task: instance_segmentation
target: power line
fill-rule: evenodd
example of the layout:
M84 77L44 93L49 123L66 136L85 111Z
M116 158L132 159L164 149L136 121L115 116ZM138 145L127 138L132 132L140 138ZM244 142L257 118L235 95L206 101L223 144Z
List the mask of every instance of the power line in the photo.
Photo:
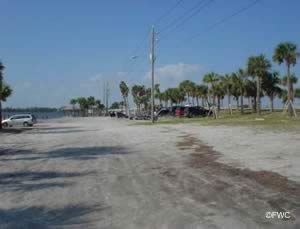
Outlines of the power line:
M236 16L244 12L253 7L261 1L263 0L256 0L254 1L253 1L249 4L241 8L240 8L236 11L229 15L224 17L215 23L212 24L204 30L203 31L196 34L186 39L185 39L183 43L182 42L178 42L178 45L173 49L175 49L187 44L187 42L188 42L198 37L204 33L206 34L218 26L226 22Z
M199 2L193 7L188 10L180 17L176 19L172 22L168 24L168 25L164 27L163 31L167 30L172 27L175 26L171 31L162 37L160 38L163 38L167 36L168 34L172 32L192 18L208 5L214 1L212 0L208 0L206 3L206 0L202 0ZM156 22L155 24L157 24L164 18L168 15L184 1L182 0L180 0L176 2L175 5L168 10L167 10L165 14L160 17L159 18ZM161 39L155 44L155 45L159 43ZM182 19L183 17L183 21Z
M181 21L176 24L167 34L163 34L160 39L162 39L166 37L170 34L175 31L179 28L181 27L188 21L194 17L198 14L209 5L215 0L210 0L206 2L204 2L204 4L200 7L187 17Z
M141 48L143 48L143 44L148 41L149 32L147 32L135 50L132 54L132 56L140 56L144 54L145 52L146 51ZM162 21L174 10L184 1L182 0L178 0L173 6L168 9L160 16L158 18L155 22L154 24L158 24ZM137 59L132 60L134 61L127 62L129 63L125 65L123 69L125 70L126 69L130 67L131 68L136 64L137 60Z
M236 16L246 11L251 8L263 0L256 0L247 5L234 12L230 15L223 18L217 22L208 27L205 31L198 33L187 39L188 40L192 40L199 36L204 32L208 32L212 30L216 27L222 24Z
M179 24L183 21L182 19L186 20L186 18L190 17L190 15L195 13L196 12L201 8L202 8L202 4L205 3L206 0L200 0L200 2L199 2L189 9L184 12L181 16L176 18L165 26L159 30L159 33L162 33L171 28Z
M170 8L162 15L155 21L154 25L156 25L156 26L163 20L174 10L183 2L183 0L179 0Z

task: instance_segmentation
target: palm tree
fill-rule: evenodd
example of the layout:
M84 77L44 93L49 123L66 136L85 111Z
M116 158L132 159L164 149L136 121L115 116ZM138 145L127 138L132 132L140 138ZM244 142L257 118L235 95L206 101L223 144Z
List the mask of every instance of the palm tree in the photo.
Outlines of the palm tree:
M129 88L125 82L123 81L121 81L119 86L120 88L121 93L123 98L126 111L126 114L129 115L129 105L128 100Z
M226 92L228 100L228 104L229 112L230 112L231 99L231 95L232 81L232 76L229 74L225 74L225 75L221 77L221 81L222 81L226 90Z
M249 57L247 65L249 75L250 75L256 78L257 86L257 97L256 95L257 103L257 113L260 114L261 106L260 96L261 92L261 83L262 79L266 74L271 67L271 64L269 60L262 54L263 55Z
M93 105L94 107L96 105L95 101L96 101L95 97L91 96L90 95L87 99L87 103L88 107L87 110L88 108L88 115L90 111L91 113L92 115L94 111L93 109Z
M291 96L291 101L295 100L294 99L294 84L297 84L298 80L298 79L294 73L292 73L289 78L290 80ZM289 77L285 76L281 79L281 84L285 86L287 86L288 85L287 80L288 82L288 78Z
M79 97L77 100L78 104L79 104L82 115L82 116L86 116L86 111L89 107L89 104L87 99L83 97Z
M192 94L195 84L195 83L189 80L186 80L182 81L179 85L179 89L187 96L187 100L189 104L190 102L190 97Z
M214 89L215 85L219 80L220 79L218 74L214 73L215 72L211 72L206 74L205 74L203 78L203 82L207 83L209 85L210 83L210 90L209 90L211 95L212 95L213 104L215 105L215 98Z
M285 63L287 68L287 75L288 101L288 111L291 117L293 115L292 104L292 85L290 81L290 76L291 78L290 71L290 67L295 65L300 54L297 50L297 45L289 42L283 42L285 43L280 43L275 49L273 57L273 61L279 64Z
M274 108L274 100L275 96L280 95L280 94L282 90L278 85L279 85L281 81L279 77L279 73L275 71L271 73L269 72L265 75L267 76L263 78L262 83L262 88L266 96L267 95L269 97L270 101L270 111L273 112Z
M160 107L162 104L162 100L160 88L160 84L155 84L154 89L155 94L154 97L159 100Z
M281 102L285 105L288 99L288 94L287 96L288 93L286 89L282 89L279 95L279 98L283 101Z
M226 89L222 81L220 81L214 85L214 96L216 96L217 100L217 109L218 113L220 111L220 107L221 99L224 98L226 91Z
M207 104L208 93L208 89L207 85L200 85L199 90L200 88L200 94L203 108L205 105L206 102Z
M72 105L73 112L73 116L75 116L75 106L77 103L77 99L74 98L70 100L70 104Z
M11 95L13 91L9 85L8 85L4 82L2 85L1 95L1 99L3 102L7 102L6 101L9 96L11 96Z
M168 105L168 99L166 91L162 92L160 92L159 97L160 97L160 101L163 102L164 102L164 106L167 107Z
M295 91L294 95L296 99L297 98L300 98L300 88L296 88Z
M197 100L197 87L196 83L192 82L191 81L189 89L190 95L192 98L192 104L194 107L195 103L195 97Z
M1 102L6 102L7 98L11 95L13 91L10 86L4 83L2 83L2 88L0 92L1 96L0 97L1 98L0 102L0 129L2 129L2 104Z
M7 98L11 95L13 91L12 90L9 86L10 85L5 84L3 80L3 72L5 67L4 66L0 61L0 129L2 129L2 102L5 102Z
M256 100L257 92L256 82L252 80L248 79L246 79L245 82L245 96L249 99L251 99L251 105L253 114L254 113L256 112L256 104L257 98Z
M171 102L171 107L174 104L178 105L178 104L182 103L185 99L185 94L181 89L177 88L168 88L166 91L167 94L169 99Z
M202 100L202 106L204 106L204 98L208 97L207 96L207 86L205 85L195 85L194 92L193 94L196 99L197 106L199 106L199 98L203 99Z
M2 63L1 61L0 63L0 129L2 129L2 100L3 94L2 96L3 92L2 94L3 82L3 72L5 68L3 64Z
M144 86L143 85L143 90L141 92L139 96L140 96L140 100L141 102L144 106L145 111L149 111L150 107L151 92L151 88L147 88Z
M151 89L149 95L149 89L145 89L147 88L143 85L133 85L132 89L131 90L134 102L136 104L138 112L142 111L141 110L141 105L144 104L144 107L146 110L147 106L147 102L149 102L151 95Z
M96 99L95 104L99 110L105 109L104 108L104 106L101 102L101 100L97 100Z
M171 96L172 90L171 92L171 88L169 88L165 90L164 93L165 105L168 106L169 104L169 100L170 102L170 106L172 106Z
M97 100L96 99L95 104L98 110L98 114L100 117L101 111L105 108L104 104L101 103L101 100Z
M70 104L73 106L73 110L74 108L77 103L77 99L74 98L70 100Z
M237 72L232 74L232 77L233 87L236 91L237 95L239 95L241 100L240 109L241 107L241 112L243 115L244 111L244 107L243 98L245 94L245 81L247 77L247 71L243 70L244 69L239 69Z
M119 109L121 104L118 102L113 102L111 105L110 109Z
M89 107L92 106L96 105L95 104L95 100L96 102L95 97L91 96L90 95L87 99L87 104L88 102Z

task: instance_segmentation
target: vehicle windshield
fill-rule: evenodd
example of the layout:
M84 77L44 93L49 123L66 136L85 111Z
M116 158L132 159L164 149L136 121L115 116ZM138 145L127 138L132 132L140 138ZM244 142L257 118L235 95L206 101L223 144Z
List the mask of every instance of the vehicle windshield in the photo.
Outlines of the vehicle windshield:
M0 0L0 229L220 229L300 229L300 0L85 0Z

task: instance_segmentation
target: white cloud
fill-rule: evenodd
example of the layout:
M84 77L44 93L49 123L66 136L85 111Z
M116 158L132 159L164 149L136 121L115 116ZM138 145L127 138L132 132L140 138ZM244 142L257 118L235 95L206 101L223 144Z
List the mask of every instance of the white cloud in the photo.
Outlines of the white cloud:
M120 77L125 77L129 74L126 72L125 72L119 71L121 72L117 72L117 76Z
M198 64L190 64L178 63L176 64L172 64L166 65L159 67L155 70L155 81L160 84L162 89L164 89L168 87L172 87L177 86L180 81L187 79L198 81L200 80L200 72L202 69L200 65ZM150 76L150 72L147 72L145 78L150 81L151 74Z
M103 74L99 73L97 74L96 74L92 76L87 78L87 80L85 80L81 82L80 82L79 86L85 88L93 87L96 84L100 82L103 82L104 77Z
M102 79L103 79L103 75L100 73L98 74L88 78L89 81L94 82L98 81Z

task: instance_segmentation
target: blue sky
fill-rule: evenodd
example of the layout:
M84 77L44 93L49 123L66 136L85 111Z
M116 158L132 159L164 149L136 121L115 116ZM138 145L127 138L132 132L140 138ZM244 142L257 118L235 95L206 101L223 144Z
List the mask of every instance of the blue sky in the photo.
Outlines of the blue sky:
M102 99L102 84L104 80L109 81L111 89L111 101L121 100L118 84L123 79L131 85L138 83L149 85L149 62L148 58L149 40L148 35L151 25L156 23L155 27L158 32L157 37L159 41L156 50L156 81L161 84L163 88L174 86L183 79L190 79L200 83L204 73L211 71L219 73L229 73L245 66L246 61L249 56L263 53L271 59L274 48L280 41L292 41L300 46L300 31L298 27L300 20L300 0L262 0L250 9L217 26L211 30L207 30L210 26L252 2L254 0L215 0L210 3L182 26L174 30L162 30L168 25L181 16L185 11L195 7L201 0L184 0L169 14L156 24L158 19L179 0L87 0L51 0L46 1L34 0L0 0L1 6L0 22L1 26L0 49L0 58L6 67L5 74L5 80L14 88L14 94L4 106L24 107L31 106L49 106L58 107L66 104L73 97L93 95ZM273 68L284 74L285 70L284 66L273 64ZM300 76L300 63L292 70ZM138 58L133 60L129 57L139 54Z

